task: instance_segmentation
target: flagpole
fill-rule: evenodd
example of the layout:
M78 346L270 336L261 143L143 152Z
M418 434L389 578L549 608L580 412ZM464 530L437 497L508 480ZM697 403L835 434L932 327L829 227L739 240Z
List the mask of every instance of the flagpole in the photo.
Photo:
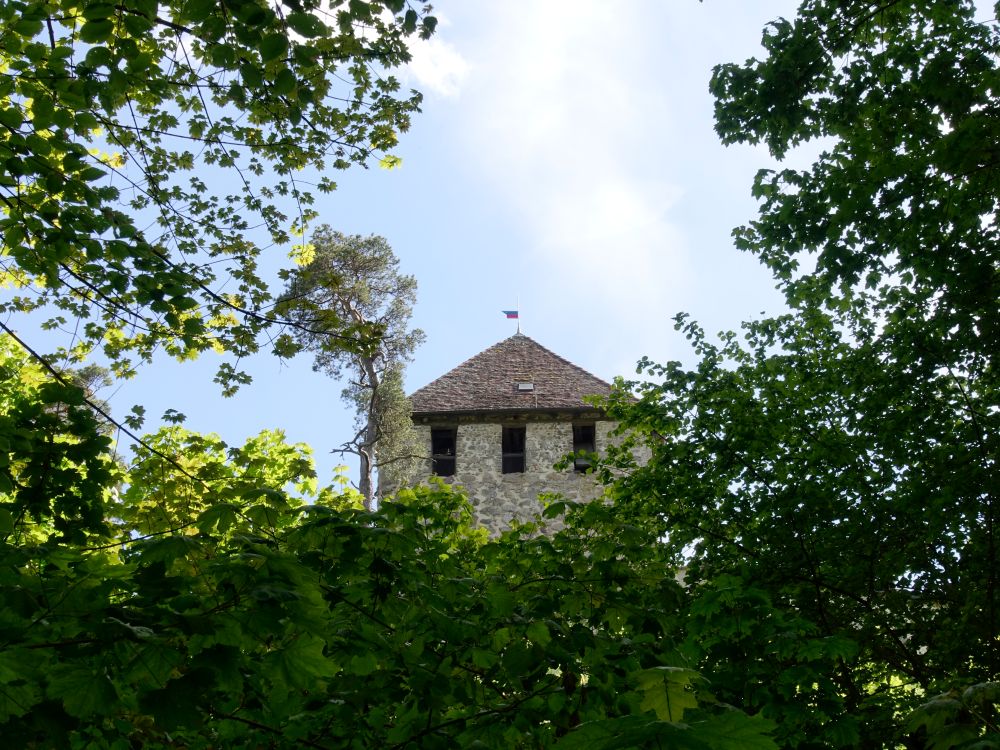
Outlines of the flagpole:
M515 309L518 313L517 324L517 334L521 333L520 321L520 317L519 312L520 314L519 296L516 296L516 304Z

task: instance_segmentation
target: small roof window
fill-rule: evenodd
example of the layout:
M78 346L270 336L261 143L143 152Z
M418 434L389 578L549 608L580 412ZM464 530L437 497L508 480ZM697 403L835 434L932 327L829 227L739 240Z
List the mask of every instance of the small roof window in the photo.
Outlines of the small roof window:
M534 384L531 382L517 382L516 385L516 390L520 392L529 392L534 390Z

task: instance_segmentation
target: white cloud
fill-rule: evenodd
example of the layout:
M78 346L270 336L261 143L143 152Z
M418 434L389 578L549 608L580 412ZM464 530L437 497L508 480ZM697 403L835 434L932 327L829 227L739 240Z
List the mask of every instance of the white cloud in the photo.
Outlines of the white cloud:
M629 372L640 355L649 354L660 360L685 356L689 346L673 330L672 316L685 309L712 331L733 327L771 304L770 277L751 258L733 251L730 230L754 215L749 186L764 157L745 148L722 148L714 133L708 84L713 64L759 54L759 30L765 21L787 12L792 0L714 0L712 4L666 3L661 0L508 0L502 4L442 0L455 24L434 37L448 53L417 45L413 77L421 74L429 98L411 144L421 143L423 162L435 171L422 193L436 199L432 250L421 256L434 266L427 276L435 290L423 326L476 336L479 316L488 321L487 308L510 308L519 294L525 332L598 375ZM454 309L469 311L457 323Z
M681 271L684 263L682 241L669 216L670 208L677 189L669 185L632 178L626 175L606 175L599 184L576 186L568 185L557 195L549 195L536 207L532 221L537 224L538 250L554 266L570 261L566 269L570 279L577 283L591 281L610 291L631 295L652 285L660 287L667 281L648 272L658 268L673 267L675 272Z
M535 308L557 307L582 296L608 312L602 321L640 339L648 333L624 323L641 304L645 316L654 321L679 309L688 269L684 238L671 213L681 192L668 175L669 156L662 144L671 137L670 92L650 56L659 51L656 35L640 5L629 4L629 12L614 2L537 3L510 2L484 22L488 30L466 54L472 67L463 92L462 125L472 169L480 170L514 222L521 223L530 246L523 248L548 299L535 299Z
M428 40L418 40L410 42L411 60L406 67L404 75L413 81L415 87L425 93L432 93L444 97L453 97L458 95L469 72L469 64L452 44L442 37L447 34L448 21L438 13L438 32Z

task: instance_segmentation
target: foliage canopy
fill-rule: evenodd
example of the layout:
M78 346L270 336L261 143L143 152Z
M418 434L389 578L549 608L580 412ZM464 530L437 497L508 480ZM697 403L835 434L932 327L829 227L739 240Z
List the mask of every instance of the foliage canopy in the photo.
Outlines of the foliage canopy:
M967 2L806 0L797 18L768 26L765 59L718 67L712 81L722 139L765 143L778 158L817 138L824 149L808 169L762 170L755 183L761 214L735 238L772 268L792 311L710 340L694 322L678 317L699 358L696 366L641 364L653 380L620 390L607 409L653 449L650 463L632 467L627 443L601 466L613 504L552 502L545 515L565 514L565 530L547 537L530 524L491 539L472 527L466 500L443 484L406 490L374 513L346 488L316 486L308 449L266 432L237 449L174 425L146 438L126 464L73 379L29 361L7 338L0 340L0 728L10 745L29 747L553 747L576 750L669 746L683 748L988 748L1000 746L997 509L1000 391L997 380L997 66L1000 29ZM180 357L217 347L239 356L255 349L272 304L254 269L262 244L285 242L312 217L298 168L346 165L387 149L415 107L380 70L405 59L406 34L432 31L433 21L401 3L268 4L207 2L121 3L20 0L0 7L0 196L6 280L22 289L7 309L27 310L49 300L87 321L81 348L102 344L121 374L161 345ZM200 178L216 168L237 170L241 184L229 194L209 191ZM336 322L322 333L347 336L346 352L372 343ZM219 267L238 281L224 296L212 289ZM341 101L329 86L337 70L352 82ZM299 205L291 222L275 206L286 193ZM231 368L220 377L230 387L242 377ZM259 219L265 243L251 240Z
M266 432L237 449L174 425L142 439L128 463L118 456L97 402L66 374L32 362L5 337L0 344L0 721L5 742L24 747L353 747L552 746L593 749L669 742L677 747L770 748L767 720L732 711L714 698L699 675L684 665L673 636L680 591L647 533L621 526L603 504L571 509L566 533L549 539L528 526L491 541L472 527L465 498L442 486L403 491L376 513L361 511L359 496L341 487L317 488L308 449ZM18 289L4 310L24 313L52 303L82 323L74 355L101 347L120 376L161 348L180 358L217 348L238 358L256 350L261 329L274 323L271 298L256 270L260 251L304 231L314 212L300 169L343 168L389 150L419 102L382 73L407 58L405 37L432 32L434 20L402 2L149 2L17 1L0 7L0 203L5 283ZM388 343L390 325L345 317L318 332L353 352L372 347L372 332ZM225 364L218 378L229 392L247 377ZM302 335L318 333L293 319L283 322ZM300 262L309 254L305 244L292 250ZM296 209L290 218L281 207L288 197Z
M285 245L315 217L312 188L326 193L336 186L324 171L362 163L391 149L421 101L418 93L400 96L398 83L384 72L407 60L406 36L432 33L436 21L398 0L381 2L298 0L274 3L191 0L106 2L102 0L15 0L0 7L0 230L3 240L3 281L23 291L2 307L17 313L53 303L80 324L75 353L101 346L118 374L129 374L160 347L176 357L189 357L212 348L241 357L258 350L258 332L274 323L271 296L257 269L262 249ZM227 361L218 376L228 393L248 378Z
M373 514L358 509L360 497L336 488L317 489L308 450L267 432L235 449L177 426L161 429L121 472L104 442L82 440L96 429L77 422L90 416L16 352L4 351L1 390L13 420L52 415L49 434L6 428L4 436L50 438L63 449L58 473L62 494L37 501L38 473L32 464L10 461L5 472L19 490L3 493L0 550L0 719L5 741L17 747L186 748L516 747L607 748L668 743L679 748L772 748L766 719L749 717L719 704L698 674L684 666L676 638L681 587L665 572L662 551L644 531L616 522L614 509L601 503L569 508L568 530L550 539L527 526L492 541L472 526L469 503L445 485L403 491ZM67 483L65 478L85 475L88 482Z
M779 722L776 739L788 747L997 747L1000 741L996 710L1000 663L997 525L1000 400L997 365L1000 282L996 126L1000 32L996 20L979 21L972 2L837 2L810 0L793 21L777 20L764 31L765 59L717 67L713 80L718 130L725 142L764 143L779 160L805 143L822 150L809 167L761 170L754 184L761 213L733 236L773 270L793 312L748 324L714 344L697 325L680 315L676 324L692 343L699 364L640 365L656 381L643 384L638 405L621 396L613 411L631 428L653 436L654 460L617 483L616 503L638 523L655 524L677 563L684 562L691 605L689 653L725 701Z

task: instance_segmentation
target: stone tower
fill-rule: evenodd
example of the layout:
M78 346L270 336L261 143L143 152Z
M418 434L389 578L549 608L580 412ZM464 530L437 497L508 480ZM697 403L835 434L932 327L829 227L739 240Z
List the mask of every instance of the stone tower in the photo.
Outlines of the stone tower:
M556 471L552 466L568 453L582 450L599 453L607 445L614 423L583 399L589 395L607 396L612 386L552 352L520 332L483 351L412 394L413 420L427 457L423 476L411 477L418 481L434 474L465 488L474 505L478 522L494 533L507 526L512 519L527 519L540 510L539 493L555 491L572 500L591 500L601 492L592 475L585 473L588 463L580 459L566 471Z

